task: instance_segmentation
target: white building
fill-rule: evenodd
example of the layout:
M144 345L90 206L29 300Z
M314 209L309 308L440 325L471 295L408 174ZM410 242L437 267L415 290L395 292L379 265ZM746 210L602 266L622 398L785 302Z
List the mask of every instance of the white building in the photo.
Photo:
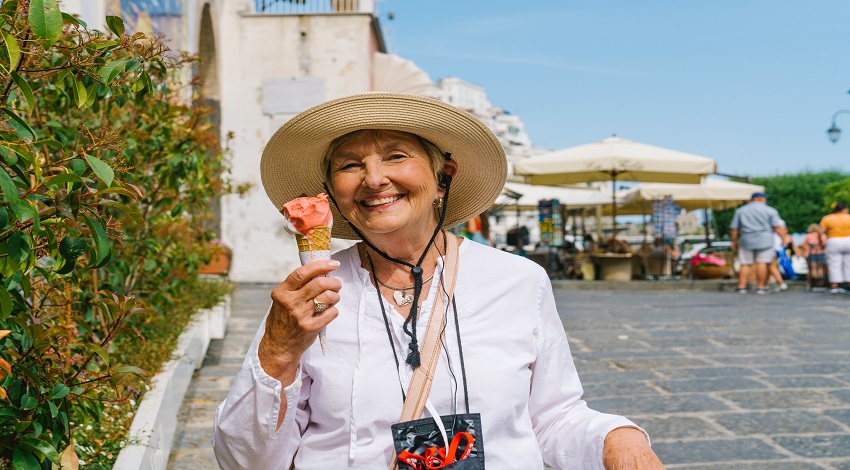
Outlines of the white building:
M266 142L283 123L307 108L330 99L368 91L387 91L417 93L434 96L436 92L430 79L411 62L387 53L373 0L64 0L62 7L66 12L79 14L91 27L102 29L104 15L121 14L130 31L136 29L168 32L172 48L198 54L201 61L195 72L204 80L202 95L218 111L221 135L232 132L235 138L230 141L232 178L235 184L249 183L252 188L243 196L226 196L221 202L221 239L234 250L230 278L240 282L281 282L299 263L295 239L284 231L281 216L265 195L259 176L259 161Z
M480 119L491 129L501 142L510 163L514 160L527 157L532 155L532 143L520 118L502 108L494 106L486 97L486 90L482 87L455 77L446 77L438 81L439 98L443 101L468 111Z

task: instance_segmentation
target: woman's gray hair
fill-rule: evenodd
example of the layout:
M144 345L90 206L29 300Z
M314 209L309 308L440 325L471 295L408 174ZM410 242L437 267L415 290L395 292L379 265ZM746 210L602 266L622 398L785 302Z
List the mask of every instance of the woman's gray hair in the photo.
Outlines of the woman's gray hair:
M445 154L433 143L415 134L409 133L403 131L372 129L364 129L348 133L334 139L328 146L323 155L322 164L324 170L325 180L329 188L333 189L330 166L331 161L334 154L339 148L363 137L371 138L376 140L382 137L386 138L393 136L411 136L417 139L417 140L427 153L434 174L435 180L439 180L439 175L443 170L446 160Z

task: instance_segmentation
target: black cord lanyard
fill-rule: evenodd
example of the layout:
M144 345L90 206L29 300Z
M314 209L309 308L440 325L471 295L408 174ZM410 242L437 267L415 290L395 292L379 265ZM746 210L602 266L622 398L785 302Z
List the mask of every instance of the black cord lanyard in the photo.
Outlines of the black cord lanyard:
M388 338L396 365L397 375L399 372L400 364L394 344L390 325L377 279L373 262L367 253L366 259L369 263L373 280L375 284L379 303L385 323ZM454 295L452 295L451 303L453 308L454 314L459 355L461 367L462 379L464 391L464 401L466 413L469 414L469 401L465 369L459 325L458 314ZM404 402L406 399L406 394L404 390L399 376L399 383ZM439 280L442 284L442 273ZM428 321L435 321L433 317ZM437 295L441 295L438 290ZM443 316L446 312L442 312Z

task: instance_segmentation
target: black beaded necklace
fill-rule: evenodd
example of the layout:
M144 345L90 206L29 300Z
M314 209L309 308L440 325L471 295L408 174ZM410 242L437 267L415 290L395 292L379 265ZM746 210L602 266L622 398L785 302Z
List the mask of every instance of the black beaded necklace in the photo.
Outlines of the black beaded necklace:
M366 251L366 258L369 265L373 281L376 288L378 300L384 321L389 342L392 350L397 372L398 374L400 368L400 364L394 343L391 329L379 286L384 284L378 280L375 268L371 258ZM453 308L458 349L464 393L464 401L466 413L469 414L469 401L467 383L467 378L465 372L465 361L464 361L457 308L454 294L450 300ZM406 401L406 394L400 380L399 383L403 400ZM448 351L446 351L449 370L451 370L451 360L448 356ZM445 288L443 282L443 276L439 276L439 283ZM439 312L433 311L434 315L440 314L445 316L446 312ZM428 321L437 321L433 315ZM455 391L457 389L457 383L455 378ZM438 291L437 295L441 295Z

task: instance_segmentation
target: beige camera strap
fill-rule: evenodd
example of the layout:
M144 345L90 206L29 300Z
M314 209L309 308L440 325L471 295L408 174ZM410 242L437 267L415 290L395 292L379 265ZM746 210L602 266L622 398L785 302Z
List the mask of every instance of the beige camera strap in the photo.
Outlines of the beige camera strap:
M440 339L445 323L445 305L446 299L438 291L431 314L421 350L421 365L414 370L408 389L407 397L404 403L400 422L415 420L421 416L430 391L440 353L441 343ZM458 267L459 251L459 244L456 236L447 231L446 236L447 244L443 267L442 276L448 301L452 302ZM398 470L398 460L394 457L390 465L390 470Z

